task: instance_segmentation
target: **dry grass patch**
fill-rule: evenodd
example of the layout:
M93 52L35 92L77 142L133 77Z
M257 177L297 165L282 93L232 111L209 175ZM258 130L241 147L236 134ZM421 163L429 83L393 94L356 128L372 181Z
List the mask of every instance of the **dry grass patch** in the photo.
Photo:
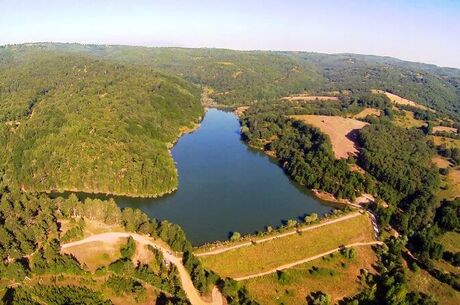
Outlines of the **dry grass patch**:
M430 108L399 96L382 90L372 90L373 93L378 94L385 94L390 100L390 101L396 105L402 105L409 106L433 112L437 112L436 111Z
M413 290L423 292L431 295L435 297L439 304L446 305L458 305L460 298L460 292L456 291L450 286L437 280L424 270L421 270L414 272L410 270L407 271L408 284L410 289Z
M117 243L107 243L99 241L91 242L67 248L62 251L64 253L73 255L77 259L80 264L85 264L90 271L93 272L98 268L102 266L107 266L121 257L120 252L120 248L122 244L126 242L126 238L120 238Z
M273 274L258 278L251 279L244 282L250 293L260 304L293 304L305 304L306 296L315 291L322 291L330 295L335 303L344 297L357 293L361 287L358 276L361 269L373 270L372 266L376 261L376 255L370 246L366 247L355 248L357 255L354 259L346 259L338 253L330 256L307 263L286 271L289 280L285 283L280 282L277 274ZM310 272L314 266L318 268L318 272Z
M439 192L439 197L443 199L453 200L457 197L460 197L460 167L456 167L458 168L451 168L447 176L442 177L442 181L443 183L442 188Z
M210 269L225 277L227 276L235 278L271 270L283 265L294 262L332 250L342 245L358 242L366 242L374 240L374 235L370 220L368 216L366 214L312 230L265 242L246 247L231 250L217 255L207 256L201 258L205 267Z
M432 131L435 132L446 132L457 133L458 131L458 129L457 128L442 126L435 126Z
M234 112L238 117L240 117L250 108L247 106L239 106L241 107L237 107Z
M353 119L336 116L310 115L293 115L292 118L314 126L318 128L330 138L334 154L337 159L346 158L350 155L356 156L359 152L358 147L356 144L356 137L357 131L367 125L367 123Z
M456 147L460 149L460 140L458 139L453 139L440 136L431 136L431 138L436 146L439 146L444 145L448 148L454 148Z
M374 108L366 108L360 112L352 117L355 119L363 119L367 117L368 116L375 116L379 117L381 114L381 110Z
M403 110L404 114L404 116L399 116L399 115L394 117L394 123L398 126L405 128L417 128L427 125L424 121L416 119L413 112L411 111Z
M447 232L445 233L439 237L438 242L440 242L444 247L447 251L454 252L460 252L460 233L454 232Z
M452 165L451 162L450 162L444 158L438 155L437 155L432 158L432 162L439 168L447 168Z
M328 96L312 95L307 94L309 93L304 93L302 94L297 94L284 97L281 99L283 100L291 102L305 102L324 101L337 101L340 99L336 96Z

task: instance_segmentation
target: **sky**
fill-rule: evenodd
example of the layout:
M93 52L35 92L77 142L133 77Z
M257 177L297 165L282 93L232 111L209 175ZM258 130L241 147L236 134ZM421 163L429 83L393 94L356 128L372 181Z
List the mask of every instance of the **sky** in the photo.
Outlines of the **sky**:
M67 42L156 46L211 47L247 50L287 50L329 53L354 53L390 56L402 59L460 68L460 0L322 0L318 1L300 0L275 1L271 0L213 0L166 1L142 0L58 0L0 0L0 45L30 42Z

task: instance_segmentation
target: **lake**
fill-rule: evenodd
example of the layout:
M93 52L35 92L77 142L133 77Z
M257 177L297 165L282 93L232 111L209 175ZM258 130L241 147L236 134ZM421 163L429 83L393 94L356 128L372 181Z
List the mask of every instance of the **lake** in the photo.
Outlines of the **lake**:
M159 219L165 219L178 224L183 228L193 245L199 245L217 240L227 240L230 232L253 233L258 230L264 230L267 225L280 226L284 220L301 217L314 212L321 215L330 212L332 208L312 196L310 192L292 182L279 166L263 153L249 147L240 139L240 124L235 114L215 109L209 109L198 129L192 133L182 136L172 150L172 154L177 164L179 179L178 190L170 195L154 199L115 197L117 203L122 207L140 208L150 216Z

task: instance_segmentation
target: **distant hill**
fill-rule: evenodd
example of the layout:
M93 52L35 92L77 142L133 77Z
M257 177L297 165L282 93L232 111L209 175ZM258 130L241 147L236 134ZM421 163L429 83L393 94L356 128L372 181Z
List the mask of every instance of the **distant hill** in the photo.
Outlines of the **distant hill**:
M37 50L24 53L3 49L0 53L0 159L6 172L5 177L9 183L30 191L72 190L146 196L160 195L177 187L177 175L174 162L168 151L168 146L178 138L181 128L189 127L203 115L199 88L176 77L165 75L149 67L110 62L79 55L52 51L44 52Z
M460 69L438 67L433 65L403 61L395 58L366 55L348 54L326 54L302 52L238 51L221 49L153 48L144 47L47 43L7 46L0 49L0 53L26 54L36 51L52 50L58 52L84 54L125 63L132 63L154 67L164 72L181 76L196 84L212 88L210 95L215 101L231 105L250 104L257 100L268 100L295 93L306 91L314 92L344 90L358 93L364 90L377 89L385 90L430 107L456 118L460 119Z

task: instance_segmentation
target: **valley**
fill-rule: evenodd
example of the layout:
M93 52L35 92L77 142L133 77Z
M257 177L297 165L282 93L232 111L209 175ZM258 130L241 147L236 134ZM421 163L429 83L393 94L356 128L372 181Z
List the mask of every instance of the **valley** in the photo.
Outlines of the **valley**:
M351 54L321 54L302 52L237 51L218 49L155 48L48 43L0 46L0 257L0 297L5 304L302 304L456 304L460 284L458 235L460 209L458 184L460 159L458 71L390 59Z

